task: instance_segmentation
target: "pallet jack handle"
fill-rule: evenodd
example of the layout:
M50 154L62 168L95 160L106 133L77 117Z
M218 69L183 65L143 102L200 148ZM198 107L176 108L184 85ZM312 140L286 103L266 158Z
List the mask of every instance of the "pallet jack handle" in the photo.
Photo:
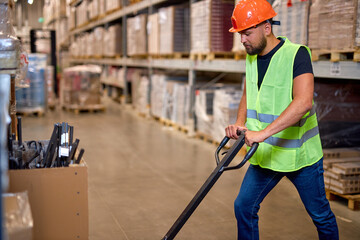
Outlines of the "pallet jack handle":
M228 167L228 166L241 148L245 143L245 136L244 132L238 132L239 137L236 141L226 153L226 155L219 161L219 154L222 148L226 145L230 138L224 137L216 151L215 155L217 166L199 190L181 214L175 222L170 229L162 239L163 240L173 240L177 234L204 198L224 171L229 170L241 168L251 157L255 152L258 146L258 143L254 143L251 148L245 156L241 163L237 165Z

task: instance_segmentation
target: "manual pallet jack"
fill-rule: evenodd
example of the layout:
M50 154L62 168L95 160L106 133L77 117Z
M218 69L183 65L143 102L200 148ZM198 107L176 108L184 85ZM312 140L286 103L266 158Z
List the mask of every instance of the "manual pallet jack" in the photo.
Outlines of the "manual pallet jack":
M162 239L163 240L170 240L174 239L177 234L207 194L219 178L224 171L238 169L240 168L250 159L257 149L259 144L258 143L254 143L243 159L238 165L232 166L228 166L239 151L245 143L245 136L243 132L238 133L239 137L229 150L225 152L226 154L220 162L219 155L222 148L226 145L230 138L224 137L216 150L215 155L217 166L205 182L179 217L175 222L170 229Z

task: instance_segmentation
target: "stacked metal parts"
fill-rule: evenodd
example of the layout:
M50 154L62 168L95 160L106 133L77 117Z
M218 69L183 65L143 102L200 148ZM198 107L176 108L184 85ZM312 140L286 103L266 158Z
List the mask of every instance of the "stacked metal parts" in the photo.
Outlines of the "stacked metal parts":
M41 141L35 140L22 142L22 123L21 118L18 118L17 133L18 131L18 138L17 142L15 134L9 134L8 141L9 165L9 169L26 169L39 168L62 167L66 167L72 164L79 164L84 153L84 149L81 149L77 157L75 157L79 144L80 139L73 141L74 131L74 127L64 122L55 124L50 140Z
M224 21L224 19L231 19L234 4L233 0L229 1L219 0L204 0L192 4L191 9L191 53L207 53L228 52L232 50L233 46L233 34L228 31L231 27L231 21Z

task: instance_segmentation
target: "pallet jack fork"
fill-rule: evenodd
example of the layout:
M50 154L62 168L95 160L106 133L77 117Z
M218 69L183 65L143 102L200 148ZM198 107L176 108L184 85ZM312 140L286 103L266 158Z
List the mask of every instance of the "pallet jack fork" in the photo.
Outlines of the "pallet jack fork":
M224 171L238 169L240 168L250 159L257 149L259 144L255 142L247 153L244 158L238 165L232 166L228 166L234 158L245 143L245 136L242 131L238 139L226 153L220 162L219 158L219 154L221 150L227 143L230 139L228 137L224 137L224 138L219 145L215 153L215 157L217 164L217 166L199 190L185 209L170 229L162 239L163 240L170 240L174 239L177 234L201 202L206 195L210 190L219 178Z

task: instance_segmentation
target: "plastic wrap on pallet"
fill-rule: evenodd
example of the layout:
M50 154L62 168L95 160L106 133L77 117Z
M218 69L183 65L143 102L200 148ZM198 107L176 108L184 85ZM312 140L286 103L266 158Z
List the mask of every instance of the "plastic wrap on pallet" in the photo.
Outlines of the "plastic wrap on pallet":
M151 54L159 54L160 52L160 34L159 17L159 13L155 13L148 16L147 28L148 40L148 53Z
M100 75L102 71L101 67L94 65L80 65L64 69L63 75L63 79L61 81L61 100L63 105L89 106L101 104L101 92Z
M309 20L309 47L313 49L333 49L337 50L344 49L353 49L355 46L355 39L357 19L357 8L358 0L316 0L311 6Z
M233 40L233 46L232 51L234 52L245 51L245 48L241 42L241 35L238 33L234 33ZM239 1L241 0L235 0L235 6Z
M234 88L224 87L225 88L215 90L214 94L213 109L213 124L211 136L215 141L219 142L223 139L225 132L225 128L230 124L235 124L237 117L238 108L243 92Z
M146 114L146 116L149 112L148 103L149 96L148 98L149 90L149 80L147 76L140 76L137 78L133 78L132 81L132 103L134 107L139 113Z
M137 16L132 18L128 18L127 21L127 52L129 56L140 55L146 54L147 53L146 32L146 28L147 14L141 14Z
M26 80L29 84L29 88L20 88L16 90L16 109L19 111L44 111L46 107L47 102L46 95L46 89L45 72L47 60L47 54L29 54L29 64L28 71L26 76Z
M212 132L213 122L213 109L214 93L214 89L208 89L202 90L202 89L196 91L195 102L195 107L196 125L197 131L208 136L211 136Z
M159 9L160 36L160 54L171 54L177 52L189 52L190 48L190 35L189 37L190 30L189 17L190 11L188 5L180 5L176 6L172 6L165 8Z
M273 7L277 15L275 19L281 22L281 26L273 26L273 31L276 36L285 36L294 43L303 44L307 45L308 41L308 35L307 37L308 29L308 21L309 13L310 1L296 0L274 0Z
M198 53L221 52L228 52L232 50L233 46L233 34L228 31L231 27L231 21L224 21L224 19L231 19L234 6L234 1L214 0L205 0L191 4L191 53Z
M151 113L153 116L161 118L162 117L163 101L165 94L166 75L156 74L152 76L151 81Z
M187 78L181 77L166 76L165 84L164 88L165 88L163 101L162 110L162 116L160 116L164 119L173 120L171 121L176 122L177 108L176 103L182 103L177 101L176 102L178 92L176 91L177 89L177 84L184 84L187 80Z
M182 83L175 83L174 86L174 98L173 96L174 102L174 107L171 119L172 121L181 126L187 126L188 121L189 117L190 97L190 88L188 84Z
M53 79L54 73L54 66L46 66L45 71L45 77L46 87L47 105L50 106L55 106L56 96L55 97L54 86L54 77Z
M342 81L328 80L324 79L315 81L315 96L314 98L319 125L320 135L323 147L325 148L346 147L356 147L360 146L360 84L351 81L341 80Z

